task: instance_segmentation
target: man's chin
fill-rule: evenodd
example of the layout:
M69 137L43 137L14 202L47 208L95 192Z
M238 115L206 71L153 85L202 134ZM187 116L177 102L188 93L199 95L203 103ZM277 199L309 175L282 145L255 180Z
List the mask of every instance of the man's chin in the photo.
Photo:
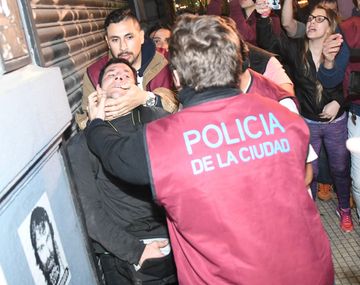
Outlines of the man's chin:
M127 61L131 64L132 64L133 60L132 61L132 56L130 55L128 56L119 56L119 58Z

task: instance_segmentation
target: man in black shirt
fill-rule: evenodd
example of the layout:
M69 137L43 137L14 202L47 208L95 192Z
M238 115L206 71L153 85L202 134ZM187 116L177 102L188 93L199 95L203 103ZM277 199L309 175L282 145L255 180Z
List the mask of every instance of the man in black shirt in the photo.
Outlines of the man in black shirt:
M113 176L104 170L99 160L89 151L83 131L72 139L67 148L71 167L85 217L86 224L89 236L104 248L100 256L100 260L104 271L107 284L168 284L176 280L172 254L169 254L168 236L164 211L152 201L151 192L148 185L133 185ZM99 94L105 92L107 97L114 98L121 95L136 84L136 72L127 61L120 59L111 59L100 73L97 91L89 96L89 100L96 101ZM129 134L134 132L144 124L168 114L163 110L155 107L151 108L140 106L129 113L113 120L107 122L114 130Z

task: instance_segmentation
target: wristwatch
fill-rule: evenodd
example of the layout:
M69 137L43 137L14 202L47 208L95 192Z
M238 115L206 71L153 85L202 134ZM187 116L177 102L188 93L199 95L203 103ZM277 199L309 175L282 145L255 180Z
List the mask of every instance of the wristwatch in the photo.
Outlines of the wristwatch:
M147 92L147 95L145 105L147 107L154 107L156 104L156 99L157 99L155 94L151 92Z

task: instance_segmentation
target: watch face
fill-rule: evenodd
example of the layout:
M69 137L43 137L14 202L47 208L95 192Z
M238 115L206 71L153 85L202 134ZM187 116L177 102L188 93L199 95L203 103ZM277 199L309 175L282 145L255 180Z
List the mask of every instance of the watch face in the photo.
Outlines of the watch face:
M151 98L146 101L146 106L151 107L155 106L155 99L153 98Z
M146 106L148 107L152 107L156 105L156 97L154 96L149 96L146 101Z

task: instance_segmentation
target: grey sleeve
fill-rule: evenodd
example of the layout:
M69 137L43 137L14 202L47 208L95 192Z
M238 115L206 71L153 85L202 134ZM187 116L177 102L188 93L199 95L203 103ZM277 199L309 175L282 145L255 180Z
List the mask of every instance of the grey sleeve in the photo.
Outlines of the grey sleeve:
M305 36L306 30L306 25L303 23L299 21L296 21L297 25L296 26L296 31L295 35L292 36L292 38L303 38Z

